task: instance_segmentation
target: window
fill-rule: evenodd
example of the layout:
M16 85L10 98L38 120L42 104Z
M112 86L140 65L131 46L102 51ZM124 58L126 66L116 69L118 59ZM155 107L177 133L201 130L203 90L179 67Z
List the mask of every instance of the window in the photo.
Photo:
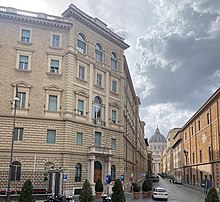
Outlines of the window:
M102 87L102 75L97 73L96 84L97 86Z
M114 79L112 82L112 92L116 93L117 91L117 83Z
M81 164L77 163L75 167L75 182L80 182L81 180L82 168Z
M22 141L23 139L23 128L15 128L14 133L14 141Z
M210 123L210 113L207 113L207 125L211 124Z
M114 181L115 181L116 173L116 169L115 165L112 165L111 168L111 180Z
M116 148L116 139L113 139L112 137L111 142L111 147L114 151Z
M193 152L192 156L193 164L195 163L195 153Z
M84 101L79 99L78 100L78 106L77 111L79 115L84 115Z
M86 43L84 34L80 33L78 34L77 45L77 50L81 53L85 54L86 52Z
M51 144L55 144L56 142L56 130L47 130L47 138L46 143Z
M103 53L102 52L102 48L101 44L97 43L96 44L95 53L96 61L101 62L102 62L102 57Z
M21 175L21 163L17 161L15 161L12 163L11 172L11 181L20 181Z
M101 133L99 132L95 132L95 147L101 147Z
M212 161L212 153L211 146L209 146L208 149L209 161Z
M117 53L113 52L111 54L111 67L112 69L117 70L117 59L116 54Z
M29 57L24 55L20 55L19 64L19 69L24 70L28 69L28 65Z
M83 133L77 132L76 140L76 144L79 145L83 145Z
M50 68L50 72L55 73L59 73L59 60L57 60L51 59Z
M18 92L17 95L19 99L19 101L17 101L17 107L20 108L26 108L26 103L25 105L26 101L26 92Z
M192 125L191 130L193 136L194 134L194 129Z
M60 47L60 35L53 34L52 37L52 47L58 47L56 48Z
M24 29L22 29L21 34L21 41L26 43L29 42L30 42L30 30Z
M112 122L115 123L116 123L116 111L114 110L112 110Z
M84 80L85 78L85 67L81 66L79 66L79 76L78 74L79 79L80 79Z
M48 110L51 111L57 111L57 96L51 95L49 95L49 99Z
M201 148L199 152L200 156L200 163L202 163L202 152Z
M198 120L198 129L200 132L201 128L201 122L202 121Z
M185 141L187 138L187 133L185 131L184 137L185 135Z
M101 118L101 107L102 101L100 97L96 96L94 100L94 104L93 117L94 119Z

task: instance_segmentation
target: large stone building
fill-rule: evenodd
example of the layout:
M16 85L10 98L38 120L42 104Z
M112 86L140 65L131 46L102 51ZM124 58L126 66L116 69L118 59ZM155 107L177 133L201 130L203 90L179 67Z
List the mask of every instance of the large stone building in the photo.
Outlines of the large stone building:
M161 172L161 156L163 151L166 147L166 139L160 132L158 127L157 127L155 132L153 136L150 137L149 142L149 150L152 151L152 172L156 174Z
M184 157L184 164L183 168L184 178L185 182L195 185L200 186L203 180L206 179L210 180L215 188L219 191L220 184L220 175L219 171L220 167L220 137L219 139L220 131L220 87L203 105L185 124L182 128L181 131L183 139L183 149L182 153Z
M106 24L96 18L90 17L72 4L62 13L62 17L53 16L41 13L36 13L10 8L0 7L0 70L0 98L1 102L0 109L0 189L6 189L7 183L12 141L13 146L11 188L15 190L20 189L25 179L31 179L35 188L46 188L50 191L57 192L74 191L76 195L80 190L85 179L89 179L94 191L94 183L99 177L105 182L105 176L110 174L113 181L123 175L125 186L130 184L132 180L139 179L141 173L145 172L147 168L146 160L147 154L144 138L144 122L140 121L139 112L140 100L135 93L124 54L124 50L129 47L122 38L108 29ZM12 133L14 127L14 142L12 139ZM18 97L20 101L14 101L14 97ZM13 122L13 114L17 118Z

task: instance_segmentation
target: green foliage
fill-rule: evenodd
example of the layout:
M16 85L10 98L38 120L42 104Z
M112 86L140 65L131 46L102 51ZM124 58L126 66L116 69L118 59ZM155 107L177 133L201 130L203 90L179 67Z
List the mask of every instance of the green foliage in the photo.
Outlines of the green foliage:
M133 192L139 192L140 191L140 187L137 182L135 182L133 188Z
M80 193L80 194L79 198L80 202L89 202L93 201L92 190L91 186L88 180L86 179L83 185L83 187Z
M102 182L100 178L98 178L95 185L95 191L98 192L103 192L103 186Z
M209 190L207 197L205 200L205 202L219 202L218 194L215 188L213 187L212 186Z
M29 179L25 181L23 185L21 193L18 199L18 202L35 202L35 198L33 194L33 188L31 180L30 181Z
M149 179L145 179L142 185L142 191L147 192L147 191L151 191L152 189L152 181Z
M116 179L115 182L115 183L112 189L113 193L112 194L112 202L125 202L125 197L121 181L120 179Z

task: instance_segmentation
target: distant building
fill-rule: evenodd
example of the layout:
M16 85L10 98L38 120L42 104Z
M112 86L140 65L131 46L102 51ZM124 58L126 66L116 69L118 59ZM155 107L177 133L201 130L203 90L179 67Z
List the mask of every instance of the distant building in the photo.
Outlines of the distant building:
M152 172L156 174L162 171L160 169L161 165L161 155L163 151L166 147L166 139L160 132L158 127L157 127L154 135L150 137L149 142L149 150L152 151Z

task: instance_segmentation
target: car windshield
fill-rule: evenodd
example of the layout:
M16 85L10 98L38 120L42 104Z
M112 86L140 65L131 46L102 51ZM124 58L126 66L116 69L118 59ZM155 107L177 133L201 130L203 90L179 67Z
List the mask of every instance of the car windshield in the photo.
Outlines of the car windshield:
M164 189L157 189L154 191L159 192L166 192L166 190Z

